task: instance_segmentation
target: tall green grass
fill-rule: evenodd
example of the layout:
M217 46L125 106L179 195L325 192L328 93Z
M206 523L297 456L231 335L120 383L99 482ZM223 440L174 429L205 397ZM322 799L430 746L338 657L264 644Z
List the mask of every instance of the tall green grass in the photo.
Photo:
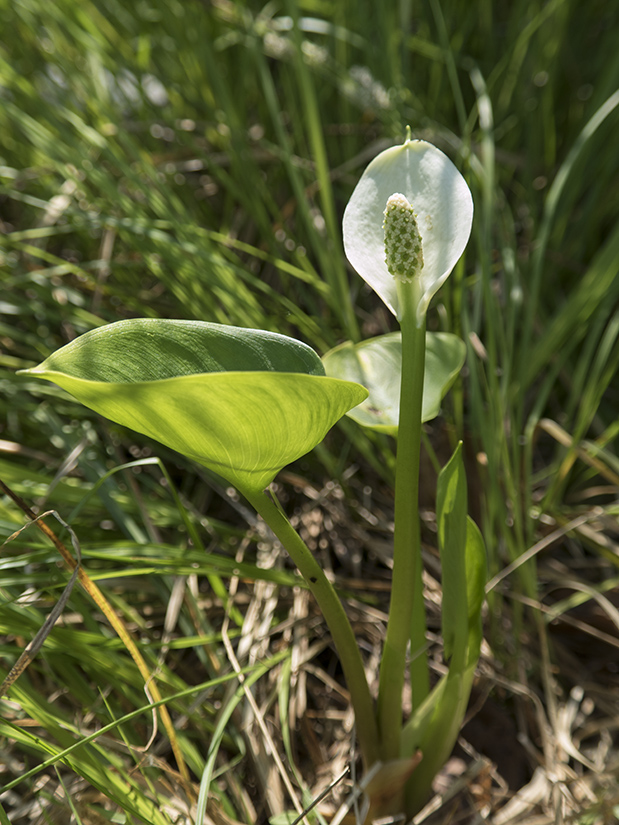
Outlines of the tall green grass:
M476 509L489 549L492 574L519 558L552 524L561 525L590 506L586 497L598 474L593 458L616 473L619 255L618 52L619 14L614 4L568 0L463 3L459 0L377 3L365 2L148 2L2 0L0 58L0 214L2 222L0 317L0 478L33 507L58 510L79 536L85 568L133 631L175 718L183 720L178 742L193 778L210 777L219 707L231 699L214 681L228 668L221 641L222 609L229 611L238 634L242 614L226 601L223 583L235 574L285 587L296 581L291 572L233 558L259 527L235 496L167 451L103 423L59 391L14 378L15 369L34 363L77 334L109 321L138 315L193 318L273 330L297 336L322 352L344 339L367 337L390 328L389 316L346 265L340 238L340 216L360 172L379 149L403 138L405 126L444 149L467 175L476 203L474 241L433 309L431 325L458 330L469 343L467 372L445 406L445 438L467 440ZM123 811L127 821L172 822L187 793L167 755L166 737L158 731L155 755L139 751L151 736L152 720L139 671L85 593L75 587L63 620L4 701L2 731L11 762L0 801L9 811L40 793L48 806L65 805L37 786L46 759L78 806L84 790L75 777L104 794L90 805L97 812ZM70 576L34 526L4 547L0 563L2 649L6 672L42 623ZM345 485L353 461L371 486L392 477L391 445L343 423L322 448L295 469L318 486L332 476ZM248 748L232 713L212 803L230 819L252 820L234 774ZM491 595L490 635L501 652L501 610L538 597L539 575L533 559ZM7 498L0 503L0 529L6 537L24 522L18 508ZM112 723L116 727L61 757L90 733ZM570 436L567 444L552 438L548 418ZM616 557L606 554L602 571L616 569ZM184 594L176 613L172 594Z

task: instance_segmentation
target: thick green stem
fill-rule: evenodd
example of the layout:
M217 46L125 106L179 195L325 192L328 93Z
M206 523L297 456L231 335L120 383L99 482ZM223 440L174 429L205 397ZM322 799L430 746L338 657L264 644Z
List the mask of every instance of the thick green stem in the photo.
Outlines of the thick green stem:
M307 546L282 512L266 493L254 494L243 491L245 496L269 526L285 548L302 575L315 598L331 633L343 669L354 710L357 736L366 769L370 768L379 758L379 737L374 705L370 692L359 648L351 626L336 591Z
M427 661L425 650L425 615L423 603L422 570L419 517L419 468L423 388L425 361L425 318L419 327L416 317L417 300L416 284L399 284L402 339L402 369L396 466L394 554L391 598L387 631L380 671L378 718L382 744L381 758L388 760L400 757L400 738L402 726L402 696L406 666L406 656L409 639L411 643L410 677L414 707L422 701L429 691Z

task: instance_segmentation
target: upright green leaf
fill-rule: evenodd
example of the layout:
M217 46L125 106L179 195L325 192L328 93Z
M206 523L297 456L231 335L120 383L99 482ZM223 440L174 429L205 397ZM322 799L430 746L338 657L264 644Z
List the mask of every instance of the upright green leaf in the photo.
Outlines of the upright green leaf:
M450 460L440 473L437 482L437 523L442 575L442 602L441 617L445 659L450 660L454 651L458 657L457 668L466 658L466 643L468 619L467 596L466 549L467 492L465 472L462 457L462 445L460 441Z
M468 647L467 666L476 665L480 653L482 638L482 623L481 616L483 604L485 600L485 590L487 579L487 561L485 544L481 532L476 524L471 518L467 516L466 553L466 575L469 637L468 638Z
M402 739L402 754L406 756L421 750L423 757L407 786L407 810L411 815L419 810L427 800L434 776L449 757L458 736L466 710L482 642L481 611L485 594L486 570L486 553L481 533L475 524L466 514L466 480L460 443L439 476L437 488L437 521L442 570L442 625L446 659L450 659L449 671L438 683L426 699L415 711L403 730Z
M282 467L311 450L341 416L367 396L367 391L361 386L325 376L318 354L304 344L283 335L201 322L148 319L132 319L92 330L56 352L38 366L23 372L55 382L96 412L157 440L217 472L240 489L258 493L270 483Z

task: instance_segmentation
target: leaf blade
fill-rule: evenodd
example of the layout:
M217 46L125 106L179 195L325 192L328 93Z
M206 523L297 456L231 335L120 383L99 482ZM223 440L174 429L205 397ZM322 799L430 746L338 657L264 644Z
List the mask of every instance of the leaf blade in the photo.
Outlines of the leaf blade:
M322 360L327 375L360 383L369 390L369 398L347 414L362 426L397 437L399 418L401 361L401 332L393 332L356 344L345 342L327 353ZM466 348L463 341L451 333L427 333L422 418L424 422L431 420L439 414L442 399L448 391L463 365L466 355Z
M367 391L359 385L325 376L320 360L312 349L286 336L198 322L180 322L134 319L90 332L60 350L25 374L53 381L90 408L112 420L155 439L217 472L240 489L258 492L269 484L282 467L313 449L342 415L366 397Z

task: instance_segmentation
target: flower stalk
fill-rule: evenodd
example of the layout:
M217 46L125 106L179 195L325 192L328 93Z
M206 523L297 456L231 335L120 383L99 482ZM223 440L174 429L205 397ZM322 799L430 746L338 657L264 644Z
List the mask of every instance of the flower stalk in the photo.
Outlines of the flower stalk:
M391 760L400 757L400 737L402 725L402 698L409 641L415 657L409 666L414 707L422 701L430 690L425 651L425 616L423 604L422 568L418 503L419 495L419 470L425 361L425 312L419 318L420 276L424 266L423 245L412 206L405 196L397 193L388 198L384 222L386 265L396 282L402 334L402 358L398 436L396 460L394 549L391 599L386 638L379 679L378 716L383 760Z

